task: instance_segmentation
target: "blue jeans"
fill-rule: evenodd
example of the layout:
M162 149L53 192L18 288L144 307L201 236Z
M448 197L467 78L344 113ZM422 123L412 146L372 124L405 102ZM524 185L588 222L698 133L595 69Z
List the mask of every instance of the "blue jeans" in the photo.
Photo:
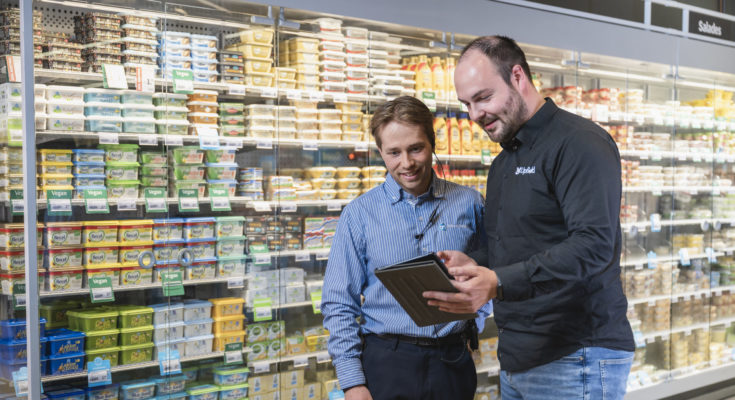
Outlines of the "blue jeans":
M500 371L500 383L502 400L570 400L574 399L585 400L623 400L626 391L627 379L632 363L634 353L598 347L585 347L555 361L521 372Z

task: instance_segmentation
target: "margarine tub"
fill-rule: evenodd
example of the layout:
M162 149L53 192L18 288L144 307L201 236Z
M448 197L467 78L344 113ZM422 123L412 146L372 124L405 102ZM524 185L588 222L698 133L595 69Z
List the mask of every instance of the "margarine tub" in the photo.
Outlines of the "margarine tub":
M108 191L108 199L137 199L139 196L139 188L140 182L137 180L111 180L107 179L106 184Z
M105 151L101 149L72 149L73 157L73 163L83 162L87 162L102 163L105 161Z
M24 224L20 223L16 223L14 224L0 224L0 247L9 248L17 248L15 247L23 248L25 243L24 232ZM37 243L40 245L43 241L43 224L37 224Z
M83 187L104 187L106 183L106 177L104 174L94 175L96 174L89 175L77 174L73 176L73 184L77 190ZM82 192L82 198L83 196L83 190Z
M245 331L237 331L235 332L229 332L220 334L215 336L213 351L224 351L227 344L237 343L241 343L245 344Z
M4 294L9 296L13 294L13 288L15 284L21 284L26 282L25 278L25 274L23 272L13 273L8 272L4 273L0 272L0 293ZM46 287L47 277L45 272L38 272L38 286L40 290Z
M359 189L340 189L338 190L337 191L337 198L340 199L351 200L356 198L361 194L361 190Z
M40 165L39 172L42 174L62 174L67 175L72 174L73 170L73 163L69 162L41 162ZM22 170L19 172L22 173Z
M204 150L203 150L196 146L183 146L173 149L173 154L174 164L201 164L203 160L204 154Z
M338 167L336 173L337 179L354 178L359 178L361 171L362 170L358 167Z
M168 177L168 165L162 164L145 164L140 166L140 173L142 176L157 177Z
M153 271L151 268L142 268L138 267L136 262L136 266L124 266L120 268L120 287L129 287L141 285L146 285L152 283Z
M178 193L180 189L193 189L197 190L198 199L205 197L206 187L206 181L202 180L182 180L180 181L176 181L173 183L174 187L174 191L173 194L178 197Z
M312 167L307 169L306 170L306 174L308 178L313 179L321 178L322 179L330 179L334 178L337 170L333 167Z
M202 217L200 218L186 218L184 221L184 238L187 240L194 239L211 238L215 238L215 225L216 221L214 217Z
M69 269L57 270L52 270L48 272L47 286L48 285L47 290L53 292L72 290L78 290L82 288L83 280L83 274L84 270L79 268L67 268Z
M184 247L184 239L165 239L163 240L154 241L153 250L154 257L157 262L178 262L179 256L181 251Z
M237 256L241 255L245 253L245 248L246 238L244 235L239 237L221 237L217 239L216 252L216 257L230 257Z
M109 220L107 221L86 221L82 222L83 227L82 236L82 244L86 245L117 244L118 236L118 221L114 220Z
M384 183L385 182L385 178L383 177L379 177L381 178L363 178L362 181L362 185L363 189L371 189L380 185Z
M153 242L153 220L121 220L119 223L119 228L118 241L121 245L130 244L134 244L142 242Z
M146 252L151 252L154 246L150 245L127 245L120 246L119 251L119 263L126 265L138 265L139 257Z
M55 222L53 223L47 223L46 232L46 243L49 248L75 246L80 246L82 243L82 222Z
M84 247L83 262L85 266L102 265L117 264L119 257L119 247L109 245L103 246L88 245Z
M19 272L24 271L25 265L25 250L21 248L19 249L0 249L0 270L4 271ZM39 267L43 265L43 249L39 249L38 263Z
M98 147L105 151L105 162L137 162L139 145L135 144L125 143L123 144L103 144Z
M72 150L62 149L42 149L39 151L40 155L40 162L65 162L67 163L72 161Z
M358 178L344 178L342 179L338 179L337 182L337 188L340 189L359 189L361 185L361 180Z
M84 285L88 287L89 285L89 280L95 278L109 278L113 287L118 287L120 279L119 277L120 269L119 264L103 265L89 265L85 266L85 272Z
M181 267L178 263L178 261L175 262L157 261L153 269L153 282L162 282L161 274L164 272L171 272L182 271Z
M384 178L386 173L386 168L381 166L367 166L362 168L361 173L362 178Z
M194 260L198 261L202 260L213 259L216 255L216 241L213 236L212 238L188 239L186 241L186 248L190 250L193 256Z
M243 254L242 255L227 257L218 257L217 262L217 267L216 276L221 277L230 277L243 276L245 273L245 268L247 256Z
M105 175L105 162L76 162L73 166L73 173L79 175Z
M216 217L215 230L216 236L217 238L230 237L239 237L243 235L244 231L244 226L245 216L223 216L221 217Z
M185 94L163 93L155 93L153 96L153 103L157 106L166 105L175 107L179 107L184 106L189 97ZM216 99L216 94L214 98Z
M334 189L336 185L337 181L338 180L332 179L324 179L319 178L315 179L311 179L311 184L314 190L321 190Z
M48 249L48 268L51 270L70 268L81 268L83 265L83 259L84 249L81 247L73 247L69 248Z
M212 317L221 317L225 316L238 315L243 313L243 309L245 301L243 298L228 297L226 298L220 298L210 299L212 306Z
M324 190L319 190L319 199L322 200L331 200L336 198L337 196L337 190L333 189L322 189Z
M140 161L144 166L149 165L166 165L168 160L167 154L161 152L155 151L141 151L140 154Z
M135 162L113 162L107 161L105 171L106 177L111 180L138 180L138 171L139 163Z
M153 232L153 241L174 240L178 240L183 238L183 229L184 219L180 218L173 218L169 219L154 219Z
M173 175L174 179L179 180L199 180L203 179L206 171L206 167L201 164L181 164L179 165L174 165L173 171Z
M209 260L196 261L191 264L185 268L184 277L185 280L199 280L214 279L216 275L216 266L217 262L214 258Z

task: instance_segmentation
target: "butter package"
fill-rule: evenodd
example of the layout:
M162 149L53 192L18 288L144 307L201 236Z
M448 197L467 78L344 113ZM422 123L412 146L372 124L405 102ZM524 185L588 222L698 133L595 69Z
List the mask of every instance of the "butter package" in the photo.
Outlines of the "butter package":
M153 275L152 269L148 268L140 268L136 266L125 266L120 269L120 286L125 287L130 287L140 285L146 285L151 283Z
M66 248L48 249L48 268L52 270L68 268L81 268L83 265L83 257L84 249L81 247L74 247L70 248Z
M266 233L267 227L267 221L266 217L262 216L246 216L244 223L244 231L246 235L256 234L261 235Z
M50 271L48 273L47 285L48 284L47 290L51 292L73 290L78 290L82 288L84 269L72 268L67 269Z
M120 244L145 242L147 243L153 241L153 220L123 220L119 222L119 227L118 240Z
M110 265L89 265L85 266L85 270L84 285L89 287L89 280L96 278L109 278L113 287L118 287L120 280L120 268L115 263Z
M46 229L46 243L49 248L75 246L80 246L82 243L82 222L58 222L56 223L48 223Z
M6 224L0 224L0 247L9 248L23 248L25 243L24 232L24 224L20 223L8 223ZM40 245L43 241L43 224L37 224L37 243Z
M119 257L119 246L84 246L83 262L84 266L103 265L117 264Z
M319 382L312 382L310 383L306 383L303 388L303 395L302 400L320 400L322 397L321 388L322 384Z
M262 394L269 393L280 390L280 376L277 372L276 374L269 374L256 376L252 376L248 378L249 391L249 395Z
M118 221L111 220L113 221L85 221L82 223L83 227L82 238L82 244L87 245L117 244L118 235Z

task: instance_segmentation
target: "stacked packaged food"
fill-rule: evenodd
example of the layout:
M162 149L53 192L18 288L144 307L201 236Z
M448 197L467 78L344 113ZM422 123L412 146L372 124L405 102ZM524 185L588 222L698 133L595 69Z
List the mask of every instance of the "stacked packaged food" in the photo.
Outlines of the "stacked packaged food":
M274 86L273 61L272 53L274 33L273 29L259 29L255 30L249 30L240 32L240 43L235 46L235 49L243 55L243 64L244 68L245 84L251 86ZM284 80L284 84L290 83Z
M123 52L123 64L128 75L135 75L138 67L143 67L157 69L158 54L155 42L159 33L156 17L142 17L131 13L122 15L123 21L121 27L123 31L123 35L122 40L125 45L125 49Z
M14 55L18 56L21 54L20 43L20 10L16 8L9 9L0 11L0 55ZM41 10L33 10L33 17L34 59L36 66L43 66L42 56L43 50L42 41L43 43L43 19Z
M318 56L319 42L317 39L297 37L280 42L279 51L279 62L283 67L278 67L276 72L279 80L288 78L296 80L296 88L303 90L317 91L321 88L320 84Z
M320 18L315 21L319 24L320 32L319 55L322 89L324 92L342 93L346 91L347 87L345 74L347 65L345 62L346 56L345 49L344 36L341 32L341 27L342 21L330 18Z
M346 77L347 92L353 94L366 94L368 90L368 84L369 70L367 69L369 60L368 53L368 30L363 28L347 27L342 28L345 38L345 57L346 67L345 71Z
M122 64L122 47L120 40L122 36L121 21L120 16L114 14L100 13L87 13L82 16L75 16L75 34L78 41L83 44L82 54L84 61L82 68L85 71L98 73L102 71L102 64Z

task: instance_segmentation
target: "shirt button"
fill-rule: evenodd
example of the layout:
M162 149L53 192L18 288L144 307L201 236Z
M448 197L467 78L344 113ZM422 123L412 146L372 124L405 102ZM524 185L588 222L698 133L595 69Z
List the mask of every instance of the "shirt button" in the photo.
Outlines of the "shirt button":
M420 221L423 221L423 217L418 217L419 222Z

